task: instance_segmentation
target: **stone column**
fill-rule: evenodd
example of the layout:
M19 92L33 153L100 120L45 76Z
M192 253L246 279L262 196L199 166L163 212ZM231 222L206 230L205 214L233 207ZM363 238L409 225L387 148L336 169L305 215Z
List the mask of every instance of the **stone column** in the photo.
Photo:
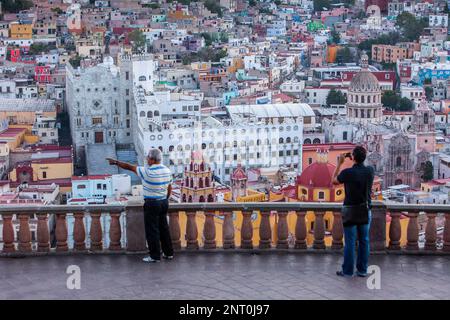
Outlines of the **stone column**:
M400 220L401 212L391 212L390 215L391 216L391 220L389 232L389 250L400 250L401 228Z
M205 219L204 230L203 234L205 239L204 248L207 249L215 249L216 247L216 231L214 217L215 217L215 213L211 211L207 212L205 212Z
M197 249L199 248L198 239L198 232L196 220L196 212L186 212L187 216L186 236L187 242L187 249Z
M102 228L100 219L101 217L101 213L90 213L91 219L90 235L90 239L91 243L90 248L91 251L102 251L103 249L102 232Z
M49 252L50 250L50 245L49 241L50 239L49 235L48 220L48 215L46 214L38 213L37 216L38 220L37 227L37 238L38 246L37 251L40 252Z
M267 249L271 247L271 233L270 218L271 212L267 211L261 211L261 218L259 232L260 239L259 246L260 249Z
M85 240L86 238L86 233L85 229L84 220L85 213L74 213L74 228L73 232L74 242L74 249L77 251L82 251L86 250Z
M4 241L2 253L10 253L15 251L14 238L14 230L12 222L12 219L13 215L11 214L4 214L2 215L3 223L3 243Z
M434 251L436 250L436 246L437 232L435 219L436 217L436 213L427 213L427 223L425 233L425 250Z
M115 213L110 213L111 220L109 233L110 241L109 250L115 251L120 250L121 250L121 230L120 219L121 213L119 212L113 212Z
M288 229L287 218L288 212L278 212L277 215L278 215L277 234L277 249L288 249L289 247L287 237L288 239Z
M299 211L295 213L297 216L295 234L296 238L295 243L295 249L307 249L306 236L307 235L306 224L305 220L306 212L304 211Z
M418 222L418 213L416 212L410 212L409 214L408 212L409 219L407 231L407 244L406 249L409 250L417 250L419 249L418 244L419 233Z
M31 252L31 233L29 224L30 216L26 214L20 214L18 215L19 221L19 232L18 237L19 243L18 247L20 252Z
M241 229L241 248L244 249L253 249L253 245L252 241L253 237L253 228L251 218L252 212L247 211L243 211L242 213L243 217Z
M68 251L68 247L67 243L68 233L67 229L66 214L64 213L58 213L60 214L56 214L56 231L55 229L57 245L56 247L56 251Z
M180 250L181 248L181 242L180 237L181 239L181 234L179 220L179 212L177 211L172 211L174 212L169 212L169 226L172 243L172 245L174 250Z
M140 252L147 251L145 232L144 221L144 215L142 206L141 202L138 203L134 203L130 207L130 203L126 210L126 223L127 251L132 252Z
M316 249L325 249L325 244L324 239L325 233L324 220L324 216L325 212L317 211L315 212L314 233L314 237L313 248Z
M369 235L370 233L370 251L384 251L386 248L386 207L384 206L377 207L372 207L371 211L372 217L371 221Z
M333 214L332 238L332 249L334 250L338 250L342 249L343 245L343 226L341 212L337 211L334 211Z
M448 252L450 252L450 213L445 213L445 223L444 228L443 243L444 241L443 247L443 251Z
M234 212L224 212L223 215L224 215L223 228L222 232L223 236L223 248L226 249L231 249L235 248L235 237L233 219Z

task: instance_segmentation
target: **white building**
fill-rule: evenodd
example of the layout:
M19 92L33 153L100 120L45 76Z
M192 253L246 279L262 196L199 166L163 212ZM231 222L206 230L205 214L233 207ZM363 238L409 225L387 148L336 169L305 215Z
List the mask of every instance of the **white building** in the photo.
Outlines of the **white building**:
M432 27L443 27L447 28L448 26L448 15L446 14L432 14L430 15L429 16L429 26Z
M39 143L44 144L58 144L58 129L56 126L56 118L52 117L47 117L43 116L41 112L36 114L35 122L32 128L32 134L39 136Z

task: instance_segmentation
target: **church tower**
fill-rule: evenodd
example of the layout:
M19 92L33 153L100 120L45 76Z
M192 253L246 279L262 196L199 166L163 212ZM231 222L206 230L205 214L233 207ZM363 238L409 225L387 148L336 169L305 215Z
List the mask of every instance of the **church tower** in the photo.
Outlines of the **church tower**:
M209 166L205 163L201 152L192 152L190 164L185 169L181 187L181 202L215 202L215 190L213 181L213 174Z
M348 89L347 110L347 119L353 123L360 123L364 124L371 123L380 123L382 119L381 89L378 80L368 69L368 56L364 53L361 57L361 70L353 78Z
M412 127L413 132L417 135L416 146L418 151L435 152L436 146L435 118L435 113L429 106L423 94L421 101L415 111L413 120Z
M237 168L234 170L231 176L232 201L237 203L238 198L247 196L247 183L248 177L241 165L242 164L238 164Z

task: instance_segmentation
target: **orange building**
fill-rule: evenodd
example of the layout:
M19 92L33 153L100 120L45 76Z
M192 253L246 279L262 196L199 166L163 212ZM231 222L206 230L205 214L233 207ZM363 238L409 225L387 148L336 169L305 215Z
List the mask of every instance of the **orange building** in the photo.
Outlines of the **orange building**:
M305 168L317 161L320 155L325 152L327 153L328 162L332 165L337 166L337 159L340 154L350 152L356 147L356 144L350 143L332 143L330 144L307 144L303 145L302 156L302 168ZM346 161L343 166L343 168L347 168L352 166L351 161Z
M377 62L392 63L396 63L398 59L402 60L408 58L408 49L397 46L387 45L372 45L372 60Z

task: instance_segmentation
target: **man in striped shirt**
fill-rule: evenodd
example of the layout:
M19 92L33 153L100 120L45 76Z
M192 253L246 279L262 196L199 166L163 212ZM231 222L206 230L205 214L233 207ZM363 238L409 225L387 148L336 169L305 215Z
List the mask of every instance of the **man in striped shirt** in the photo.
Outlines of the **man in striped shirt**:
M137 166L124 162L108 158L109 163L134 172L140 177L142 181L145 204L144 205L144 220L146 237L149 251L149 255L142 260L145 262L159 262L161 257L161 247L163 253L162 257L166 259L173 259L173 249L167 220L168 200L172 191L172 175L169 168L161 164L162 156L160 149L151 149L148 154L147 159L147 164L143 166Z

